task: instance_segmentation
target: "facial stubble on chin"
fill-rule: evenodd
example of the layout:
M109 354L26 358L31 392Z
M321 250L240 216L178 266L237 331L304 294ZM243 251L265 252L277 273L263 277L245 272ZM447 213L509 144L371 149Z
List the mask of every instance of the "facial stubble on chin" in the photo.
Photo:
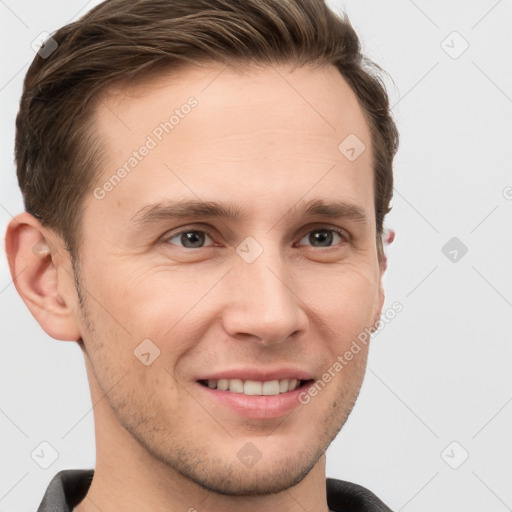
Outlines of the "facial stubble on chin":
M151 426L146 424L144 429L137 429L129 422L124 425L126 429L150 455L173 471L207 491L224 496L253 497L264 496L282 492L300 483L312 470L346 422L356 402L357 392L349 393L348 397L343 393L329 404L328 413L322 423L321 430L317 436L316 444L306 453L303 446L289 446L290 455L264 466L265 455L264 450L260 460L254 467L247 468L231 453L228 457L216 456L206 457L200 446L194 446L193 441L186 445L176 441L170 450L152 438ZM240 439L240 447L245 444L245 440ZM204 432L204 438L208 438L208 432Z

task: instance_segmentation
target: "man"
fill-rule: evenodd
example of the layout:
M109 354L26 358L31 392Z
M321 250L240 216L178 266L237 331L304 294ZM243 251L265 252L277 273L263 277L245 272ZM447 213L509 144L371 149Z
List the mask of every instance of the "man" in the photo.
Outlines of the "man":
M358 39L346 18L339 18L320 1L236 0L213 1L113 0L100 4L78 21L59 29L43 46L27 73L17 122L16 159L26 210L8 224L6 247L16 288L41 327L54 339L78 342L83 352L94 408L97 457L95 470L65 470L54 476L38 511L281 511L390 511L369 489L325 477L325 452L349 416L358 395L366 367L369 340L360 336L378 324L384 301L382 277L386 267L383 221L393 192L392 162L399 141L384 89L361 54ZM342 357L360 340L352 358Z

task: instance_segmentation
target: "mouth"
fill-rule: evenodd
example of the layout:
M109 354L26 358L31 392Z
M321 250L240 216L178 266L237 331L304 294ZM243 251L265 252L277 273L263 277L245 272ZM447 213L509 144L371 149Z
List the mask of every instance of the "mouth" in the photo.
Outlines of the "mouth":
M265 381L234 379L202 379L197 381L203 386L212 389L234 393L242 394L248 396L273 396L290 392L303 387L313 382L313 380L289 379L277 379Z
M313 379L306 380L300 379L277 379L261 381L255 380L234 379L201 379L196 381L198 389L205 400L210 401L217 407L219 406L229 414L234 414L239 417L261 420L269 420L277 418L289 413L296 408L305 406L300 399L301 395L307 387L314 383Z

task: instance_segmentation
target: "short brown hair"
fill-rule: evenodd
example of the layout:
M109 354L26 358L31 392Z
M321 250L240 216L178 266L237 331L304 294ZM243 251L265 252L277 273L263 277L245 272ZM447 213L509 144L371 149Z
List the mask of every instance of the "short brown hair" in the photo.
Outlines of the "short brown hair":
M362 54L359 40L346 15L338 16L327 7L323 0L107 0L94 8L80 19L61 28L51 36L53 40L34 59L26 75L16 126L15 158L19 185L22 191L26 210L61 235L73 258L79 252L82 204L94 181L100 166L101 143L94 136L91 118L99 95L116 82L143 78L146 74L176 68L179 64L217 62L232 66L280 63L334 65L352 88L362 107L371 131L374 154L374 190L378 256L383 257L382 237L384 216L389 212L393 189L392 162L398 147L398 133L390 113L389 100L380 76L381 69Z

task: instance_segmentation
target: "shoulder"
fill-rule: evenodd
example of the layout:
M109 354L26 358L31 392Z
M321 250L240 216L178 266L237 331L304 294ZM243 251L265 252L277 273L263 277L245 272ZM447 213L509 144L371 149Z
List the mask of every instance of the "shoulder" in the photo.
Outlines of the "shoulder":
M327 496L327 501L330 509L337 512L392 512L392 510L379 498L372 492L366 488L360 485L346 481L330 478L326 478Z
M71 512L73 508L84 498L90 486L94 472L93 469L72 469L68 470L62 470L55 475L50 482L44 495L37 512Z

